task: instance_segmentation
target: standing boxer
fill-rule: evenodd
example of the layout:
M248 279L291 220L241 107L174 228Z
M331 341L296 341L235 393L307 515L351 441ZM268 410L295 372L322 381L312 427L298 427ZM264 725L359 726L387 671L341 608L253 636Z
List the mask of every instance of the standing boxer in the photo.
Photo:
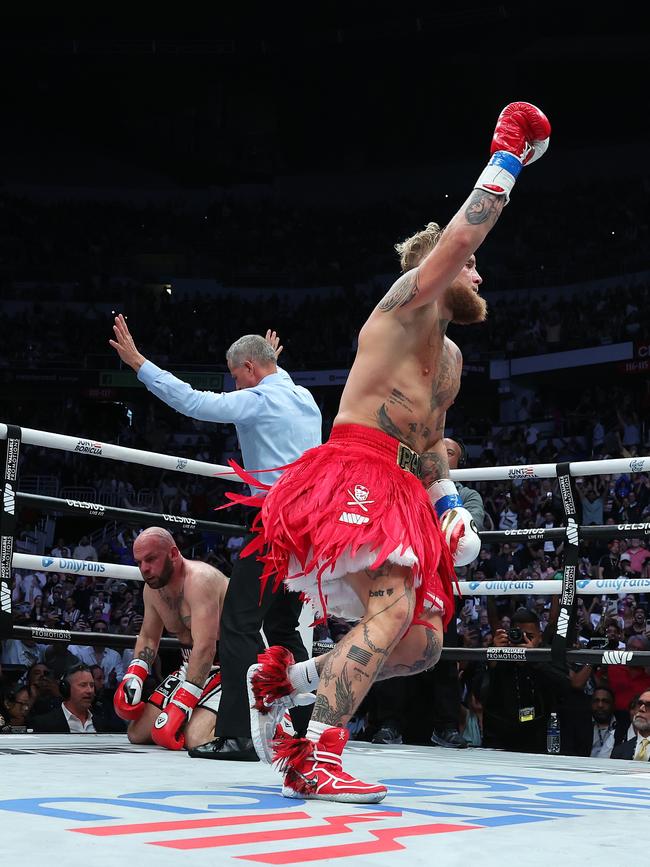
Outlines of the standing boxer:
M434 666L440 655L443 625L453 614L452 578L454 566L471 562L479 552L480 541L469 512L463 508L455 485L450 480L443 434L446 412L459 391L462 361L458 347L445 335L450 320L463 325L483 321L486 315L474 253L498 219L523 165L541 157L549 143L550 124L541 111L526 102L506 106L498 120L491 147L492 158L476 183L473 192L443 232L435 223L397 247L404 272L371 314L360 332L357 352L328 444L310 451L288 468L270 491L261 510L260 535L248 549L262 554L266 564L262 578L302 591L323 616L329 612L360 620L329 653L296 665L281 648L270 648L249 671L253 736L261 756L268 758L277 720L297 694L319 687L306 739L279 740L272 757L284 775L285 797L367 802L378 802L387 794L384 786L364 783L343 771L341 755L348 737L345 725L376 678L412 674Z
M213 737L220 696L220 674L215 664L220 618L227 585L227 577L207 563L184 559L167 529L152 527L143 531L133 543L133 554L144 580L144 618L135 646L134 657L114 695L114 707L118 716L130 722L126 735L132 743L155 743L168 749L177 750L202 744ZM142 688L157 653L163 627L181 642L184 661L181 669L166 677L146 702L142 701Z

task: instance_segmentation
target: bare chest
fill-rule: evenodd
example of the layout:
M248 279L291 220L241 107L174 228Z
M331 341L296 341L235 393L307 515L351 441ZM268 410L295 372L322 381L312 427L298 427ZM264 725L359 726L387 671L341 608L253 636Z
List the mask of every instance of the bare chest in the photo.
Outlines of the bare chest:
M191 644L191 613L190 606L184 598L182 590L179 594L172 594L160 589L156 603L156 609L162 620L166 630L177 637L183 644Z

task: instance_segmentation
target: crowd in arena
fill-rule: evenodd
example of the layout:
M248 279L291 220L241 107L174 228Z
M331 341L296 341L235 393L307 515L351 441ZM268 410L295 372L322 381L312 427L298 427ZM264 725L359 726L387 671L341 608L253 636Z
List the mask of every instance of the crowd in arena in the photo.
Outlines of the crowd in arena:
M107 344L111 323L105 303L122 302L148 355L170 370L189 363L224 371L224 351L238 335L281 325L288 337L283 363L288 369L349 368L356 349L355 335L396 265L382 209L306 215L263 198L254 204L222 199L199 218L166 208L99 203L46 205L4 196L0 199L0 271L10 299L19 297L15 277L32 264L30 288L1 314L0 369L87 366L103 355L102 367L118 365ZM488 324L455 334L468 361L522 356L641 339L648 331L650 281L620 277L605 288L583 282L643 270L636 253L647 240L644 185L622 207L608 191L598 190L599 209L590 206L594 191L574 191L574 207L589 216L581 239L562 230L562 209L551 195L544 204L557 223L549 234L547 210L520 215L505 265L499 263L499 240L487 256L486 274L500 290L530 286L529 303L522 308L520 295L503 293L491 304ZM458 411L453 433L470 443L470 466L514 465L645 455L649 449L650 386L644 379L629 386L590 383L577 397L540 388L520 400L507 423L497 417L476 418L466 406ZM156 403L143 390L125 403L56 395L2 403L3 416L28 427L99 438L109 442L221 464L240 456L233 427L193 422ZM547 540L485 544L477 561L458 572L461 579L476 582L476 594L459 601L455 625L462 647L491 647L518 624L536 624L534 641L549 645L557 617L557 599L535 593L534 582L561 577L563 546ZM20 479L56 479L56 494L131 509L212 520L228 486L218 480L156 471L145 467L93 460L35 447L22 448ZM72 664L86 664L93 673L92 702L103 731L125 731L112 709L112 695L131 659L129 648L119 652L106 645L48 645L24 638L2 641L0 703L4 731L35 728L60 700L60 680ZM136 635L143 621L142 585L136 581L15 570L12 596L14 624L84 632ZM638 695L650 688L650 669L615 665L571 667L564 675L526 663L517 689L537 691L540 718L553 709L561 715L563 753L604 756L606 752L585 750L584 731L606 705L608 750L628 736ZM650 650L650 560L650 551L641 537L581 544L579 570L581 579L639 579L639 593L610 593L578 599L576 648L599 640L613 649ZM513 674L483 663L458 664L458 728L469 744L543 751L543 742L509 729L494 708ZM563 512L555 482L525 479L474 484L485 502L485 529L511 530L562 525ZM581 523L599 525L650 521L650 473L590 476L576 481ZM389 717L373 691L349 725L355 737L378 742L429 742L435 692L426 674L409 679L423 714ZM109 530L60 520L47 555L131 566L133 539L146 524L116 524ZM146 250L156 255L171 250L192 276L216 276L233 290L219 295L147 293L145 276L115 279ZM240 552L242 534L173 533L185 556L210 561L228 576ZM395 223L410 232L422 213L444 212L444 200L393 202ZM505 599L480 594L480 582L508 580L527 588ZM327 435L333 419L338 389L315 389ZM347 625L332 618L315 636L321 648L344 635ZM40 519L35 509L23 507L18 516L23 539ZM278 287L244 304L238 286ZM236 506L219 520L245 524L246 512ZM175 663L163 652L154 675L165 674ZM581 281L565 294L548 288ZM602 226L603 209L615 230ZM77 247L62 244L73 236Z

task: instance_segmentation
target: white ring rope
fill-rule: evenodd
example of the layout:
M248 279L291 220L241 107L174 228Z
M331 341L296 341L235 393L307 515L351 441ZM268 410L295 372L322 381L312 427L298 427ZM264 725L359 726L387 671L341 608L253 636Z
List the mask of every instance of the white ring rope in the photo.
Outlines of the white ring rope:
M132 566L45 556L14 553L12 563L13 568L34 571L57 572L96 577L98 576L143 581L139 568ZM512 580L463 581L459 582L461 596L538 595L556 595L561 592L562 582L558 580L534 580ZM609 580L587 579L577 581L577 592L581 595L589 595L650 592L650 579L617 578Z
M462 482L467 481L522 480L536 478L557 478L557 463L548 463L544 464L470 468L450 471L451 480ZM604 474L616 474L645 472L650 471L650 457L637 457L635 458L594 460L588 461L570 462L569 467L570 476L577 477Z
M124 580L132 580L143 581L142 576L138 568L133 566L65 558L58 558L47 556L13 553L12 568L34 571L54 572L96 577L100 576L116 578Z
M241 482L233 470L228 467L175 456L171 456L104 443L87 438L81 438L27 428L21 428L22 442L28 445L34 445L129 462L165 469L205 476L211 476ZM455 481L523 480L529 478L557 478L557 463L471 468L450 471L450 478ZM650 457L611 459L573 462L569 463L570 476L585 476L603 474L617 474L650 471ZM0 439L7 439L7 425L0 422Z
M242 481L230 467L203 462L178 456L164 455L148 451L99 442L91 438L75 437L27 428L21 428L22 442L27 445L33 445L93 456L128 462L173 471L224 479L236 482ZM0 439L7 439L7 425L0 422Z

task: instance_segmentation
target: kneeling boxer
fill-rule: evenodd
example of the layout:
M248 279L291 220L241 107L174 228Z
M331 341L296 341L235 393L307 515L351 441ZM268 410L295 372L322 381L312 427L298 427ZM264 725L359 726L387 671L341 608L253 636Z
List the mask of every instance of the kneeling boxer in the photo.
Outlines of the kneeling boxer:
M213 739L221 690L219 669L215 662L221 612L228 579L218 570L204 562L184 559L168 530L153 526L143 531L134 541L133 554L144 580L144 618L135 646L134 657L115 693L114 708L119 717L130 722L127 733L132 744L155 743L168 749L177 750L197 746ZM142 700L143 685L157 653L163 628L179 639L182 647L184 661L180 669L164 679L146 702Z

